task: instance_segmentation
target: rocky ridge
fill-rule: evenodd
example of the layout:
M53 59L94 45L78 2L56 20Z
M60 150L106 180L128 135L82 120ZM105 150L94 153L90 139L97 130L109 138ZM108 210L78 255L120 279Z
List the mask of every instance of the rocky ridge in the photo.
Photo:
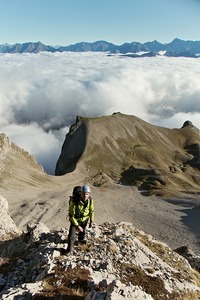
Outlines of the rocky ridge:
M198 57L200 52L200 41L186 41L175 38L172 42L163 44L157 41L147 42L143 44L139 42L124 43L121 45L116 45L112 43L105 41L96 41L92 43L87 42L83 42L77 43L73 45L53 47L54 46L45 45L40 42L27 42L22 44L18 43L13 45L6 44L0 45L0 53L38 53L42 51L55 52L62 52L66 51L77 52L85 52L89 51L98 52L121 53L123 54L128 53L148 52L146 56L154 56L156 52L158 56L160 51L167 51L166 56L179 57L177 56L188 57ZM139 57L134 55L131 57Z
M23 189L23 183L29 184L31 186L40 186L39 182L43 182L49 179L47 175L44 171L41 165L36 162L35 158L26 151L22 149L12 142L10 140L4 133L0 133L0 173L1 177L0 188L7 189L11 189L14 185L14 188ZM27 167L29 171L27 173ZM13 184L11 184L11 179Z
M150 124L134 116L115 113L111 116L106 116L95 118L89 118L78 116L74 125L72 125L63 145L61 153L56 166L56 175L68 174L78 169L82 174L86 174L86 180L91 182L92 185L98 186L112 182L119 184L137 187L143 194L157 194L155 195L186 193L199 193L200 176L199 174L200 166L199 154L200 140L199 129L189 122L181 128L170 129Z
M134 227L131 223L121 222L117 223L104 223L87 230L87 244L76 244L74 253L69 256L62 255L62 250L67 248L67 237L68 229L50 231L44 223L29 223L25 232L14 232L12 228L7 232L7 239L1 230L0 255L0 293L1 299L11 300L16 299L74 299L97 300L148 299L162 300L169 299L200 299L200 257L195 256L192 252L181 249L173 251L165 244L157 240ZM6 200L1 198L4 205L3 211L7 212ZM4 228L4 220L0 218L0 229ZM177 253L184 252L185 258ZM14 222L10 218L10 223Z

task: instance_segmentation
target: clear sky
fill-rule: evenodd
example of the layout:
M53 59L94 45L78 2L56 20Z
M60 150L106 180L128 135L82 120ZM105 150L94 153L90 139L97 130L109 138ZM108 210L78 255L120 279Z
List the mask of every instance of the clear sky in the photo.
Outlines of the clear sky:
M0 0L0 44L9 43L9 44L40 41L45 44L54 45L68 45L83 41L88 42L93 42L99 40L105 40L119 45L125 42L134 42L132 41L144 42L156 40L162 43L169 43L175 38L179 38L185 40L200 40L200 0L73 0Z

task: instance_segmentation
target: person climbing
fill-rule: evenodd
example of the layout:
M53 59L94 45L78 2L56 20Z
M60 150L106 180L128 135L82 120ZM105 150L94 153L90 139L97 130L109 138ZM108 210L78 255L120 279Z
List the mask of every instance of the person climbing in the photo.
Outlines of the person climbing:
M68 237L68 246L65 254L72 253L74 249L75 236L77 230L78 232L78 241L82 243L86 243L85 238L86 231L86 227L89 221L89 227L92 227L92 224L94 220L94 204L93 200L90 195L91 191L89 186L84 184L81 188L81 193L79 188L76 189L80 191L74 196L72 196L69 205L69 215L70 225Z

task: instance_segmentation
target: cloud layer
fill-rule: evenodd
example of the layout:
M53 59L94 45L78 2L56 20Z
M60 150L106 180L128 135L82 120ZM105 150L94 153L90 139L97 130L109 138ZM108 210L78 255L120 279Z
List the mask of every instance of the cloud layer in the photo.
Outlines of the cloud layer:
M115 56L109 57L104 53L53 53L43 52L38 54L6 54L0 55L0 121L1 131L7 134L13 142L35 156L37 161L43 166L47 173L54 174L56 162L60 154L62 145L69 128L74 122L77 115L94 117L104 115L108 115L119 111L126 114L135 115L150 123L171 128L180 128L186 120L190 120L196 127L200 128L200 59L159 57L153 58L133 58Z

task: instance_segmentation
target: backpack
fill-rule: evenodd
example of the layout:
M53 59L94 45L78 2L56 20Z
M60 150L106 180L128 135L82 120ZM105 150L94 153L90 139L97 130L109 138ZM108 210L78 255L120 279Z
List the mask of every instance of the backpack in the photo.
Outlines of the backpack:
M81 187L82 186L75 186L73 189L72 196L69 197L69 205L70 207L70 202L73 201L76 205L78 202L80 197Z
M70 203L73 202L74 202L75 205L77 205L79 201L80 198L81 186L74 186L72 194L73 195L69 197L69 206L70 208ZM69 220L71 216L70 215L69 210L68 212Z
M72 195L74 196L80 193L81 191L81 186L75 186L73 189Z

